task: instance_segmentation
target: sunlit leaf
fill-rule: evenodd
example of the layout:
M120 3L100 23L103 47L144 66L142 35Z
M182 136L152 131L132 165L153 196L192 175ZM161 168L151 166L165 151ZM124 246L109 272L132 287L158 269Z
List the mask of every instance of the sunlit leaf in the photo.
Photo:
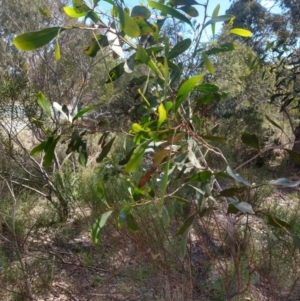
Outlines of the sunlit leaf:
M176 100L175 101L174 110L176 113L178 109L182 103L186 98L188 95L199 82L203 77L203 75L197 75L185 81L180 87L177 94Z
M49 117L51 118L51 109L47 99L44 94L40 91L38 93L38 97L37 101L40 106L45 114Z
M45 146L45 154L43 160L43 164L46 168L50 167L52 162L54 158L55 148L60 138L60 136L59 136L55 138L51 137L48 140L52 142L51 143ZM49 140L51 138L53 139Z
M87 107L82 109L74 116L72 121L74 122L76 120L86 114L86 113L96 109L99 106L89 106L91 107Z
M140 29L140 35L143 36L147 35L156 31L156 28L150 23L142 17L140 16L139 16L132 17L138 25Z
M133 18L128 15L128 13L119 6L118 7L119 17L121 25L121 27L126 34L131 37L137 37L141 35L141 33L140 29L138 25Z
M152 69L156 75L158 75L160 74L157 68L157 67L145 50L141 45L137 45L137 51L135 59L137 60L141 60L144 64L148 65L148 67Z
M206 69L210 72L209 73L213 74L215 71L215 69L212 63L209 58L206 54L207 53L203 53L202 56Z
M143 157L144 153L148 146L151 141L152 140L147 140L139 145L134 151L129 161L126 165L125 170L128 173L130 173L134 171L140 163Z
M207 92L209 93L218 92L219 88L215 85L207 83L202 83L202 84L195 86L195 89L202 92Z
M82 0L72 0L73 7L76 13L80 14L81 13L87 13L92 10L86 5L86 3Z
M158 107L158 128L157 126L158 130L160 127L166 119L167 117L167 113L165 108L162 102Z
M59 40L56 40L55 47L55 57L56 61L59 61L61 58L60 47L58 41Z
M124 62L121 63L109 71L109 77L105 82L105 83L109 83L116 80L117 79L122 75L123 75L125 71L124 66Z
M13 40L13 44L19 49L27 51L34 50L43 46L47 44L57 36L59 32L66 30L65 28L61 27L51 27L38 31L30 32L19 35Z
M110 210L112 211L108 211L103 214L102 214L101 218L97 219L94 224L92 230L92 240L95 244L99 242L99 236L103 227L104 227L108 219L112 213L114 211Z
M215 8L212 14L212 18L216 18L218 16L220 8L220 4L218 4ZM212 30L213 38L215 37L215 23L212 23L211 28L212 26Z
M212 172L207 170L203 170L205 171L201 171L197 173L190 178L190 181L204 182L208 181L211 177L212 176Z
M64 12L70 17L73 18L80 18L86 16L87 12L85 12L77 13L74 8L70 7L63 7Z
M252 32L248 30L240 28L233 28L235 29L231 29L229 32L232 34L234 34L244 37L250 37L252 36Z
M34 156L37 155L43 151L44 151L46 145L46 141L43 141L43 142L33 148L30 153L30 156Z

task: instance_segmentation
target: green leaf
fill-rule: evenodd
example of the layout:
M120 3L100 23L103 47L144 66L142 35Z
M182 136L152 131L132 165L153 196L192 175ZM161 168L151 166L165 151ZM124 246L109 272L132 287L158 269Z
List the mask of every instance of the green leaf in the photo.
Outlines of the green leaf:
M109 71L109 77L105 82L105 83L109 83L116 80L117 79L125 72L124 66L124 62L121 63Z
M49 144L45 146L45 154L43 159L43 163L46 168L50 167L54 157L55 148L60 138L60 136L59 136L55 138L51 137L48 139L50 142ZM51 138L53 139L50 139Z
M175 102L174 108L174 112L177 112L178 109L182 103L186 98L188 95L199 82L203 77L203 75L197 75L185 81L180 87L178 91L177 96Z
M244 37L250 37L252 36L252 32L248 30L240 28L233 28L235 29L231 29L230 32L229 30L230 34L234 34Z
M185 39L176 44L169 53L168 58L169 59L173 59L175 58L187 50L191 45L191 39L187 38L189 39Z
M82 140L78 150L79 152L79 163L83 166L85 167L87 163L88 157L87 151L86 148L87 145L85 140Z
M184 15L177 11L177 10L165 5L161 4L157 2L152 1L148 1L148 5L152 8L157 9L164 13L164 14L168 14L175 18L176 18L182 21L187 23L192 27L193 27L191 21Z
M274 227L281 228L290 229L292 228L290 224L272 215L268 213L263 212L259 212L267 217L267 224L272 226Z
M99 242L99 236L102 229L105 225L109 217L112 213L114 211L110 210L112 211L108 211L103 214L102 214L101 218L97 219L94 224L92 228L92 240L95 244Z
M47 141L43 141L43 142L33 148L30 153L30 156L34 156L37 155L43 151L44 151Z
M125 158L120 161L119 162L118 164L122 166L122 165L126 165L129 161L133 153L136 148L137 147L133 147L126 156Z
M251 185L250 183L239 174L235 171L229 166L227 166L226 170L229 175L234 179L239 182L243 183L245 185L250 187Z
M292 181L288 179L284 178L280 178L280 179L270 181L269 184L279 186L291 187L292 188L297 187L300 183L300 181Z
M67 154L69 154L74 151L78 151L81 144L81 137L77 129L75 129L72 133L71 139L68 145L68 147L66 153Z
M212 63L209 58L206 54L207 53L203 53L202 56L206 69L212 74L214 74L215 70L215 69Z
M134 171L140 163L144 154L144 153L147 148L149 144L152 140L148 140L139 145L134 151L129 161L126 165L125 170L128 173L130 173Z
M218 16L220 8L220 4L218 4L215 8L212 14L212 18L216 18ZM211 28L212 26L212 28L213 40L215 36L215 23L212 23Z
M226 14L228 15L222 15L217 17L211 18L208 22L207 21L203 27L204 28L211 24L219 22L224 22L229 20L235 17L233 16L235 15Z
M184 5L186 6L182 6L178 8L183 11L187 14L192 17L198 17L199 15L198 11L197 10L197 9L192 6L188 5Z
M163 104L164 103L161 103L158 108L158 116L159 114L158 120L158 124L157 128L159 129L160 127L166 119L167 117L167 113L165 108Z
M284 132L281 126L276 122L269 117L270 116L265 115L266 119L273 125L279 129L283 132Z
M73 118L72 122L73 122L77 119L81 117L88 112L96 109L99 106L89 106L91 107L87 107L80 110Z
M189 231L186 231L186 233L184 233L181 239L179 251L181 258L184 259L186 255L186 248L188 236Z
M59 61L61 58L60 47L58 41L59 40L56 40L55 47L55 57L56 61Z
M140 60L150 68L154 71L155 74L159 76L160 74L156 66L152 60L151 60L149 56L145 50L141 45L137 45L137 52L135 58L136 60Z
M85 54L91 57L95 57L98 52L100 49L100 47L107 47L109 44L107 37L107 36L102 35L98 35L96 40L94 37L92 40L93 41L84 51Z
M132 37L139 37L141 34L140 28L133 18L130 17L126 11L121 8L123 7L118 6L119 17L121 25L122 30L129 36Z
M138 25L140 29L140 35L143 36L147 35L151 33L154 33L156 30L155 26L154 26L142 17L140 16L139 16L132 17Z
M47 44L57 36L59 32L66 30L65 28L61 27L50 27L52 28L48 28L38 31L37 31L26 33L19 35L13 40L13 44L19 49L27 51L34 50L43 46Z
M300 153L294 151L289 149L284 148L284 149L294 161L298 164L300 164Z
M116 137L115 137L111 139L103 148L99 156L97 157L96 162L99 163L108 155L111 148Z
M225 52L232 51L236 49L238 49L238 45L233 43L224 43L226 44L222 44L217 47L214 47L204 52L208 55L212 55Z
M85 13L83 12L87 13L92 10L86 5L86 3L82 0L72 0L73 7L75 11L75 12L80 13Z
M139 230L139 228L135 219L131 213L128 213L126 217L126 221L128 229L132 232L135 233Z
M37 101L39 105L42 109L45 114L49 117L51 118L51 110L47 99L44 94L40 91L38 93L38 97Z
M147 19L151 17L151 13L149 9L144 6L134 6L131 12L131 17L141 16L142 17L145 19Z
M232 198L227 198L229 202L241 212L243 213L254 214L256 213L254 212L251 204L247 202L239 202Z
M85 17L87 13L88 12L85 12L77 13L74 8L70 7L63 7L64 12L70 17L73 18L78 18Z
M260 146L258 137L254 134L249 134L251 133L244 132L242 135L241 139L244 144L253 148L260 150Z
M212 93L214 92L218 92L219 88L215 85L207 83L202 83L202 84L195 86L195 89L202 92Z
M189 216L183 223L179 230L178 230L174 236L182 235L189 231L191 228L193 224L196 214L192 214L194 215Z
M205 135L206 136L201 136L203 139L213 141L219 142L223 144L227 143L226 142L225 138L219 136Z
M210 179L212 175L211 171L205 170L206 171L201 171L197 173L191 177L190 181L205 182Z

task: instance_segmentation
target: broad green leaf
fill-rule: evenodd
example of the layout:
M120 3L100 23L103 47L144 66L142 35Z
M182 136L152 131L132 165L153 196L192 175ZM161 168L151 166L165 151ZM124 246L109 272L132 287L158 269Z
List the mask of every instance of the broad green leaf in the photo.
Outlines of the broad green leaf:
M190 230L190 229L193 224L196 214L192 214L194 215L189 216L183 223L179 230L178 230L174 236L182 235Z
M105 131L99 139L98 144L99 145L101 145L102 149L105 145L105 140L108 136L110 133L111 132L107 131L106 132Z
M254 212L251 204L247 202L239 202L232 198L227 198L229 202L241 212L243 213L254 214L256 213Z
M128 229L132 232L135 233L139 230L139 228L135 219L131 213L128 213L126 217L126 221Z
M102 229L105 225L108 219L112 213L114 211L110 210L112 211L108 211L103 214L102 214L101 218L97 219L94 224L92 230L92 240L95 244L99 242L99 236Z
M98 14L95 12L91 10L92 11L89 11L85 17L85 22L88 18L91 19L96 25L100 19L99 18Z
M180 256L183 260L185 258L186 254L186 248L187 242L189 231L191 227L183 234L180 244L179 249Z
M91 107L87 107L82 109L74 116L72 121L74 122L76 120L81 117L88 112L96 109L99 106L89 106Z
M77 13L74 8L70 7L63 7L64 12L70 17L73 18L80 18L86 16L87 12L85 12Z
M212 74L214 74L215 70L215 69L212 63L209 58L206 54L207 53L203 53L202 56L206 69Z
M226 14L228 15L223 15L216 17L210 19L209 21L205 23L204 28L211 24L219 22L224 22L229 20L235 17L233 16L235 15Z
M298 164L300 164L300 153L294 151L289 149L284 149L294 161Z
M239 182L243 183L245 185L250 187L251 185L250 183L239 174L235 171L229 166L227 166L226 170L229 175L234 179Z
M193 27L191 21L184 15L179 12L175 9L174 9L169 6L164 5L157 2L152 1L148 1L148 5L152 8L157 9L164 13L164 14L168 14L175 18L176 18L182 21L187 23L192 27Z
M279 129L283 132L284 132L281 126L276 122L269 117L270 116L265 115L266 119L273 125Z
M40 91L38 93L38 97L37 101L39 105L42 109L45 114L49 117L51 118L51 111L50 106L47 99L44 94Z
M85 54L91 57L95 57L97 53L100 49L100 47L107 47L109 44L109 40L108 42L107 36L102 35L98 35L96 41L95 38L92 38L92 42L93 41L84 51Z
M218 16L220 8L220 4L218 4L215 8L212 14L212 18L216 18ZM215 23L212 23L211 28L212 26L212 28L213 40L215 36Z
M281 228L290 229L292 228L290 224L270 214L265 212L259 212L267 217L267 224L272 226L274 227Z
M154 71L155 74L159 76L160 74L155 64L151 59L145 50L141 45L137 45L137 51L135 59L138 60L140 60L150 68Z
M158 124L157 128L159 129L160 127L166 119L167 117L167 113L165 108L163 104L164 103L161 103L158 108Z
M226 44L222 44L217 47L214 47L204 52L208 55L213 55L219 53L225 52L232 51L236 49L238 49L238 45L233 43L224 43Z
M199 15L198 11L197 10L197 9L190 5L184 5L186 6L182 6L178 8L183 11L187 14L192 17L198 17Z
M281 179L274 180L269 182L269 184L279 186L291 187L292 188L297 187L300 183L300 181L292 181L288 179L284 178L279 178Z
M124 66L124 62L121 63L109 71L109 77L105 82L105 83L109 83L116 80L117 79L125 72Z
M126 34L131 37L139 37L141 34L140 28L133 18L128 15L128 13L119 6L118 7L119 17L121 25L121 27Z
M46 145L45 148L45 154L43 160L43 164L46 168L50 167L54 157L55 148L60 138L60 136L56 137L57 138L50 137L48 140L51 138L52 138L51 141L50 145Z
M175 58L187 50L191 45L191 39L187 38L189 39L185 39L176 44L169 53L168 58L170 60Z
M186 98L188 95L199 82L203 77L204 76L200 74L200 75L195 76L185 81L180 87L178 91L177 96L175 102L174 108L174 112L177 112L178 109L182 103Z
M212 175L211 171L205 170L203 171L201 171L197 173L190 178L190 181L204 182L208 181L211 177Z
M147 140L139 145L134 151L129 161L126 165L125 170L128 173L130 173L134 171L140 163L144 154L144 153L147 148L149 144L152 140Z
M250 37L252 36L252 32L248 30L240 28L233 28L235 29L231 29L229 32L232 34L234 34L244 37Z
M43 151L44 151L46 145L46 141L43 141L43 142L33 148L30 153L30 156L34 156L37 155Z
M244 144L249 146L258 150L260 150L260 146L258 137L254 134L249 134L251 133L244 132L241 137L241 139Z
M60 47L58 41L59 40L56 40L55 47L55 57L56 61L59 61L61 58Z
M156 27L154 26L142 17L140 16L139 16L132 17L138 25L140 30L140 35L143 36L147 35L156 31Z
M134 17L139 16L145 18L143 19L147 19L151 17L151 13L149 9L144 6L141 6L137 5L139 6L134 6L131 12L131 17Z
M43 46L47 44L57 36L59 32L66 30L65 28L61 27L52 27L37 31L26 33L19 35L13 40L13 44L19 49L27 51L34 50Z
M96 162L99 163L108 155L111 148L116 137L115 137L111 139L103 148L99 156L97 157Z
M202 84L195 86L195 89L202 92L212 93L214 92L218 92L219 88L215 85L207 83L202 83Z

